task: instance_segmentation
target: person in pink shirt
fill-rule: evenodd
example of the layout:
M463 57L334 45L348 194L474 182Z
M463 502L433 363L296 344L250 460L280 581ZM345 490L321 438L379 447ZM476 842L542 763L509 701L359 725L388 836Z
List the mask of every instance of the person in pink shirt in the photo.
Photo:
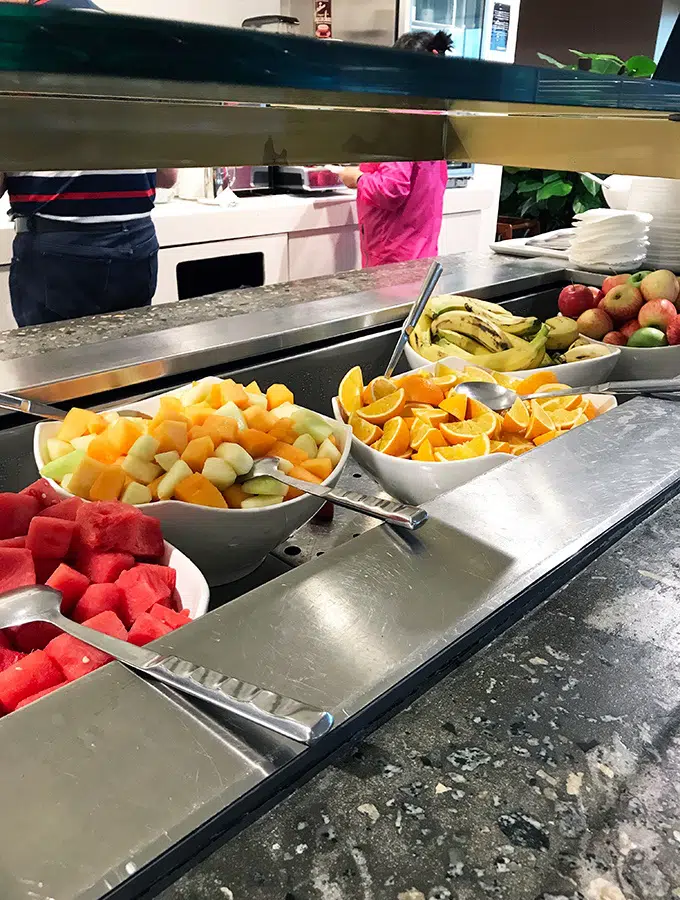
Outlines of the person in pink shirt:
M357 205L363 268L436 256L443 215L443 200L447 182L447 167L444 160L437 161L369 163L343 168L341 177L345 186L357 189ZM415 32L402 35L395 44L395 48L431 53L437 55L447 53L452 43L450 35L441 31L436 34L428 32Z

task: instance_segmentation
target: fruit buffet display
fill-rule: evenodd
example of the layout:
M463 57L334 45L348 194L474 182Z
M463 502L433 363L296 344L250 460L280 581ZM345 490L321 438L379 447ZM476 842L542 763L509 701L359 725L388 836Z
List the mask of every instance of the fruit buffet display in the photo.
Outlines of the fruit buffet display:
M266 476L244 480L258 458L278 457L280 469L301 481L320 484L331 475L341 458L332 426L320 415L295 405L293 393L284 385L276 383L263 392L255 381L246 386L229 379L208 378L178 393L161 396L157 415L147 420L110 412L101 414L78 408L71 409L56 436L47 440L42 455L47 456L39 474L56 482L69 493L87 500L111 501L119 499L134 506L169 499L221 509L258 509L296 498L301 492Z
M0 493L0 593L33 584L47 584L62 593L62 613L68 617L95 630L141 646L191 621L189 611L182 608L176 589L176 569L162 564L165 548L160 523L131 506L118 502L88 504L76 497L64 499L43 478L19 493ZM13 711L106 664L112 658L46 623L36 622L0 630L0 716Z
M422 357L433 362L452 356L460 358L473 365L501 372L519 371L595 358L608 354L607 350L584 339L573 322L565 323L562 317L554 317L542 324L536 316L516 316L500 305L462 296L446 295L430 299L410 338L411 347ZM590 298L596 306L596 288Z
M577 330L580 335L615 346L638 348L654 348L680 344L680 319L676 305L680 297L680 282L670 270L657 270L612 276L604 280L601 291L578 284L566 286L559 295L558 304L562 316L558 317Z
M456 371L438 362L434 373L424 370L393 378L377 377L364 386L361 368L356 366L346 374L339 387L338 398L344 417L358 440L383 454L423 462L451 462L497 453L521 455L596 417L599 411L590 398L576 393L567 397L525 401L520 398L502 415L454 390L462 382L482 381L501 384L523 395L561 387L552 371L537 371L522 380L470 366Z

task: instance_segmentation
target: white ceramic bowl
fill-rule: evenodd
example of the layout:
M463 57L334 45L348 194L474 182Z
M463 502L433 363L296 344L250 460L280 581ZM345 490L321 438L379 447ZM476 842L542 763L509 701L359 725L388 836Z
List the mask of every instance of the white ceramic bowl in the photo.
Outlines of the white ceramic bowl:
M474 459L430 463L392 457L371 448L352 435L351 445L353 457L369 472L374 476L389 494L405 503L423 504L442 494L454 489L499 466L514 461L517 457L510 454L496 453ZM617 400L611 395L587 395L601 414L617 406ZM345 423L337 397L332 400L335 418L340 423ZM433 373L436 364L425 363L413 371L427 370ZM448 365L450 360L443 361Z
M680 376L680 345L655 348L646 348L620 347L620 354L610 380L632 380L666 378L675 378Z
M189 610L192 620L201 617L207 612L210 596L209 587L204 577L196 565L184 554L165 541L165 550L161 563L175 569L177 574L176 589L180 599L182 607Z
M550 371L555 374L559 382L569 386L578 387L602 383L608 380L617 363L621 348L615 345L604 345L611 351L608 355L594 359L543 367L539 370L535 369L504 373L512 377L523 378L537 371ZM430 361L419 355L408 343L404 351L409 364L413 368L421 369L430 366ZM448 357L440 361L453 368L462 369L469 365L474 365L474 362L467 362L457 357Z
M210 508L173 500L156 502L139 506L143 512L158 519L163 527L164 536L196 564L211 586L225 584L245 576L256 569L271 551L316 514L324 503L309 494L277 505L254 510L239 510ZM340 447L341 460L324 484L331 486L336 484L349 455L351 444L351 429L327 417L323 417L332 426ZM34 456L38 470L44 465L46 458L46 441L55 436L60 427L59 422L45 422L36 426L34 437ZM160 395L134 403L135 409L154 415L160 407ZM55 482L50 481L56 491L65 497L71 496ZM192 385L184 385L171 393L177 393ZM131 408L129 403L117 408Z

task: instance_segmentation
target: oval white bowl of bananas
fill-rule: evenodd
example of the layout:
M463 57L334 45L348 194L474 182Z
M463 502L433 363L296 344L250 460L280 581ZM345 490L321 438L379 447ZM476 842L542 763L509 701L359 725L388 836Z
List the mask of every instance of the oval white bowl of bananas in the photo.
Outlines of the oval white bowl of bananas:
M450 357L460 359L462 367L470 365L524 377L539 368L554 371L560 383L576 387L604 382L609 378L618 360L620 347L593 341L580 335L571 327L572 320L557 316L542 323L536 316L517 316L498 304L458 295L443 295L430 299L410 338L405 353L411 367L416 368Z

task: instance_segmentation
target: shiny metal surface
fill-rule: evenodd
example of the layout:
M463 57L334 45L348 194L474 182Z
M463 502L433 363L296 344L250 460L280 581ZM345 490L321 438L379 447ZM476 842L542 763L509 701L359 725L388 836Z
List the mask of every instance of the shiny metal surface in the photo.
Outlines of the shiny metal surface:
M460 643L497 626L510 604L548 575L588 551L631 515L680 483L680 406L660 401L637 399L431 503L431 520L414 536L379 527L238 599L157 643L163 653L200 658L217 670L226 664L241 680L268 685L335 714L337 726L327 740L346 738L372 718L371 703L405 694L425 673L455 657ZM177 701L113 664L0 721L0 792L12 813L0 826L0 888L4 900L30 900L40 882L43 896L80 900L101 897L125 880L141 879L140 869L218 813L223 829L236 823L245 812L273 795L285 770L291 778L315 754L254 726L230 730L219 715L214 718ZM614 483L628 486L625 491L611 489Z
M399 285L277 309L172 328L150 334L82 345L75 354L72 350L44 351L39 346L35 354L0 362L0 390L52 403L84 397L115 389L296 348L400 321L407 313L420 287L419 283L406 281ZM485 299L493 299L511 291L522 291L560 280L564 270L547 260L521 260L493 255L479 256L460 254L455 258L455 271L444 276L439 284L442 292L463 292Z
M438 261L434 261L426 275L419 294L403 325L393 353L386 367L384 374L387 378L392 376L401 357L405 347L428 301L432 295L443 273L443 268Z
M0 409L22 412L31 415L50 420L62 421L65 417L66 413L62 410L34 401L18 397L8 394L0 393Z

